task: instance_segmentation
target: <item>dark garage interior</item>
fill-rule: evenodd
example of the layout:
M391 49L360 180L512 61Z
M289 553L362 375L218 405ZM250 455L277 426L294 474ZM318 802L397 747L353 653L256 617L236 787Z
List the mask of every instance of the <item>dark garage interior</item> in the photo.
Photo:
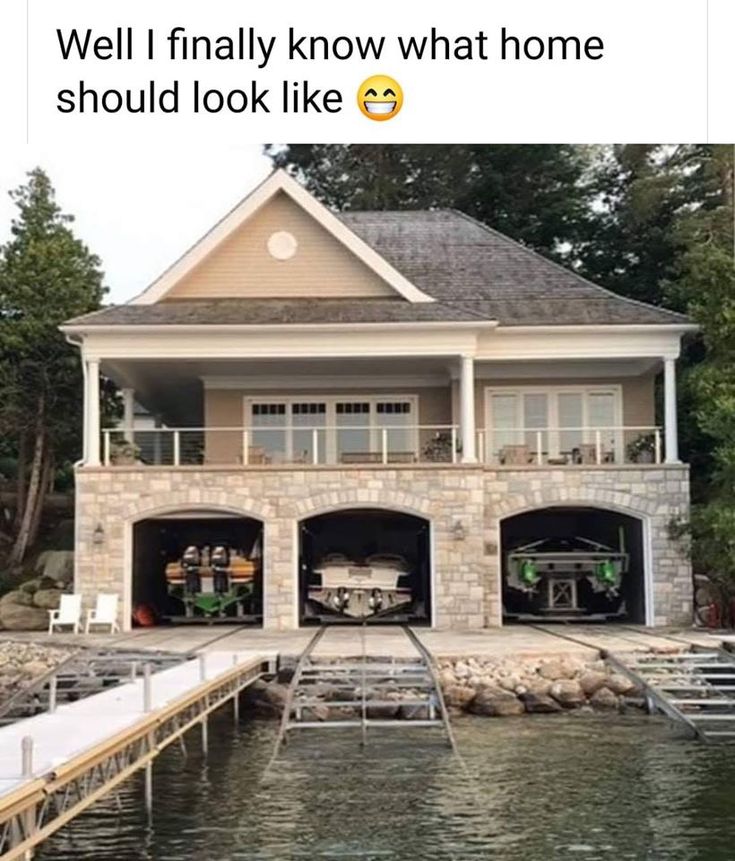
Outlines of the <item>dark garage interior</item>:
M347 566L368 566L370 559L380 555L401 559L403 570L396 583L406 593L410 588L410 600L394 612L382 612L369 617L369 621L431 623L431 599L430 523L425 519L400 512L380 509L350 509L316 516L301 522L299 529L300 552L299 565L300 616L302 624L320 621L361 621L324 608L308 598L309 586L319 579L313 572L325 559L338 556L345 560L345 572L356 570Z
M501 534L504 619L511 621L523 621L535 619L603 620L612 619L638 624L645 624L645 585L642 522L636 518L611 510L585 507L554 507L527 512L504 520L501 525ZM574 597L565 608L552 610L549 605L549 580L555 579L558 584L568 575L560 569L552 576L543 576L533 589L525 592L511 586L509 554L538 541L545 541L538 549L552 552L587 551L599 544L611 549L610 558L620 553L627 555L627 570L622 576L619 587L610 593L594 590L589 577L569 573L567 583L572 580ZM561 565L570 573L575 567ZM597 552L604 556L605 552L597 547Z
M222 545L226 547L234 560L238 558L255 558L261 571L262 543L262 524L256 519L218 514L209 516L198 513L194 515L182 514L144 520L135 525L133 536L133 564L132 601L134 610L144 607L154 611L146 615L160 621L184 621L186 617L185 608L181 599L173 594L166 576L167 565L179 562L186 548L193 545L204 551ZM246 613L248 617L242 621L258 621L262 616L262 584L258 575L253 585L252 595L240 608L230 607L225 615L230 619Z

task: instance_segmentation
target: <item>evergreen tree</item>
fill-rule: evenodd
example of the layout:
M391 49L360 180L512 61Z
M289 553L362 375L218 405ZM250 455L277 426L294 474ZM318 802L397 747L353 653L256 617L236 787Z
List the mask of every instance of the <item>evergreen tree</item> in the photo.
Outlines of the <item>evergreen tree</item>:
M81 432L80 364L77 350L67 343L57 327L67 319L98 308L105 292L99 261L71 231L72 216L61 213L48 176L38 168L28 174L28 183L10 194L19 210L8 242L0 252L0 433L14 441L19 460L17 502L13 545L7 562L12 566L22 562L38 531L45 497L53 476L55 464L77 454Z

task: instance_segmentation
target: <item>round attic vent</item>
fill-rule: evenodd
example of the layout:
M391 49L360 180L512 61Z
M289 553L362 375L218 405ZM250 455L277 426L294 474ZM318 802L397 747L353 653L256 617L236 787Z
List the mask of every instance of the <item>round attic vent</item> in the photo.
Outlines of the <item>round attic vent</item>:
M267 242L267 247L268 251L272 257L278 260L288 260L294 256L298 247L298 241L290 232L284 231L277 231L270 236Z

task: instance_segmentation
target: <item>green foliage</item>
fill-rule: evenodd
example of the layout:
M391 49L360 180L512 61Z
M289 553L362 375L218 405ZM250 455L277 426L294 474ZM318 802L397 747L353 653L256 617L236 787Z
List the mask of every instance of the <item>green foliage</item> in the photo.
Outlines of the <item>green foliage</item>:
M328 206L336 210L363 209L413 209L443 207L457 208L534 248L558 259L568 258L588 234L593 190L588 173L592 158L592 149L567 145L358 145L312 144L265 148L275 163L298 177Z

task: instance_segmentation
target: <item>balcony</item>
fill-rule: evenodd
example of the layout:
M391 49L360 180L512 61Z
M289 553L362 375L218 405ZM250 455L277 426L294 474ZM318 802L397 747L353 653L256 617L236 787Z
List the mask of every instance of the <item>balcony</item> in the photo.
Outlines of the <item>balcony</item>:
M299 467L440 464L457 464L463 461L460 428L456 425L343 425L338 426L206 427L138 429L109 428L102 431L103 464L108 467L129 466L179 467L216 466L265 468L287 466ZM508 428L476 431L477 461L500 469L581 467L585 466L660 465L665 457L661 427L620 427Z

